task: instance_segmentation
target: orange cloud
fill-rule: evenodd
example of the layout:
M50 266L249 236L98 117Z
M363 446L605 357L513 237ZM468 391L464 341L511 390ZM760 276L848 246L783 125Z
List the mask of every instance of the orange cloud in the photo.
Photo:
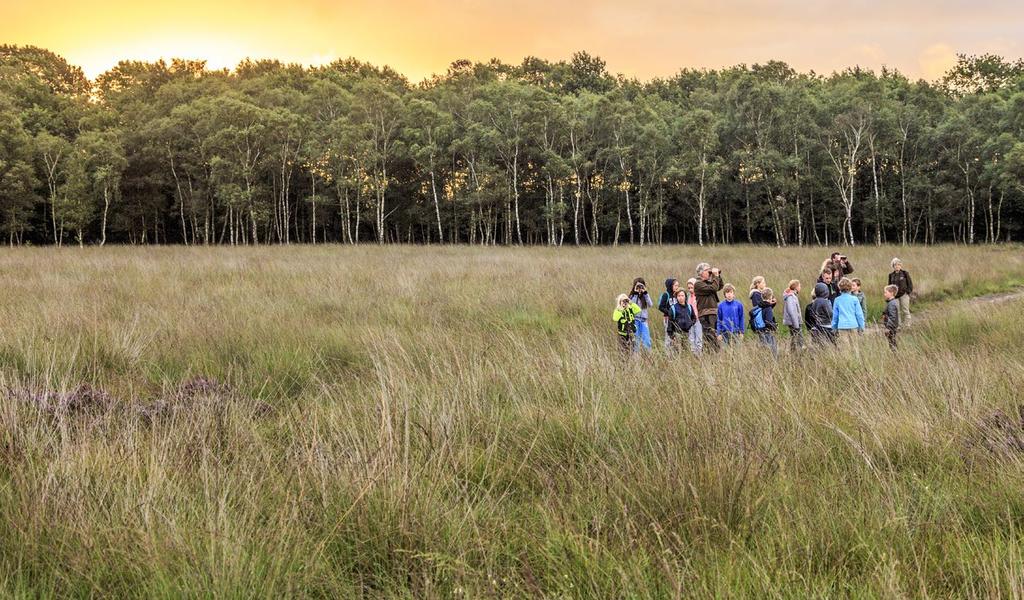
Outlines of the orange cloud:
M941 43L930 45L921 52L918 61L919 70L922 77L932 80L939 78L953 66L957 63L956 51L951 46Z
M308 64L352 56L378 64L388 64L416 80L442 71L455 59L520 61L527 54L555 60L567 58L574 50L586 50L605 59L612 71L643 78L673 75L680 67L717 67L779 59L799 69L826 73L855 64L871 69L886 64L912 76L935 77L951 64L952 51L980 52L1019 47L1004 41L1024 38L1024 14L1012 0L978 0L983 7L972 7L950 0L908 0L895 4L874 0L855 0L852 6L834 1L762 0L648 0L636 3L607 0L434 0L295 0L286 4L269 0L189 0L141 2L137 0L51 0L43 12L27 1L15 0L0 20L0 42L38 45L56 51L94 76L123 59L206 58L212 67L231 67L244 57L271 58Z

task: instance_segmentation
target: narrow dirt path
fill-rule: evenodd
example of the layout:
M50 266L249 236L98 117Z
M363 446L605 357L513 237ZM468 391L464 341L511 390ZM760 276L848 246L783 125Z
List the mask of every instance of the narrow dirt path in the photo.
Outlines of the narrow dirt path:
M932 314L940 310L947 311L951 308L977 308L998 305L1017 300L1024 300L1024 286L1010 291L984 295L965 299L943 301L932 305L918 312L912 312L911 329L923 321L927 321ZM868 330L882 331L883 327L880 321L869 325ZM913 310L913 303L910 308Z
M961 301L966 307L981 306L999 304L1010 301L1024 299L1024 288L1018 288L1008 292L1004 292L976 297Z

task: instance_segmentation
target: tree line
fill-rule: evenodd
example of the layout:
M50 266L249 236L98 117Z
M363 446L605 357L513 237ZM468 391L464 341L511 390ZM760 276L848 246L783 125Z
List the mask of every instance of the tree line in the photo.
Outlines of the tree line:
M781 61L712 70L682 69L676 76L643 82L610 74L601 59L582 52L557 63L530 57L519 63L454 61L446 72L414 85L394 70L350 59L319 67L246 60L232 70L211 70L201 61L122 62L93 81L53 52L34 47L0 46L0 230L9 244L152 244L425 243L570 245L750 242L784 245L884 243L992 243L1018 239L1024 217L1024 61L966 54L938 82L912 81L895 70L850 69L827 76L796 71Z

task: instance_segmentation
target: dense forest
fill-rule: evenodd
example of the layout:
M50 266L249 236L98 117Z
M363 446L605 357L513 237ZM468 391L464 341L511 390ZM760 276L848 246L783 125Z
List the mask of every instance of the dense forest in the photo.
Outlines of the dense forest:
M453 62L446 73L414 85L397 72L351 59L310 68L273 61L244 61L233 70L209 70L202 61L124 62L93 80L52 52L34 47L0 46L0 231L8 244L153 244L426 243L566 245L754 242L775 244L990 243L1019 239L1024 223L1024 63L991 55L963 57L939 82L913 81L895 71L852 68L829 76L801 73L780 62L715 70L682 70L672 78L643 82L609 74L602 60L582 52L561 63L527 57L521 64Z

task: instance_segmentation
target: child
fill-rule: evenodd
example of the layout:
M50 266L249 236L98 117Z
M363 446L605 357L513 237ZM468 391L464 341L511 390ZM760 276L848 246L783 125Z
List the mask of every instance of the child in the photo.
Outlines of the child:
M693 314L694 322L688 333L688 337L691 349L694 354L698 356L702 355L703 345L703 327L697 316L698 312L697 308L696 297L694 293L695 278L690 278L687 282L687 302Z
M741 302L735 300L735 287L730 283L726 283L723 288L725 300L718 305L717 314L717 330L722 337L724 342L727 346L739 342L742 338L745 327L744 318L744 308Z
M894 271L889 274L888 280L888 284L897 286L898 291L895 297L899 301L900 311L900 323L901 327L908 327L911 321L910 304L910 297L913 292L913 284L909 272L903 269L903 262L898 258L892 258L891 265Z
M641 309L638 305L630 301L629 297L624 294L620 294L616 300L616 308L614 309L612 317L617 326L617 332L621 350L626 354L630 353L634 348L634 337L636 330L635 319L637 314L639 314Z
M814 288L815 299L809 306L808 312L809 316L808 323L811 329L811 338L817 345L822 346L829 344L836 345L835 333L832 328L833 312L833 307L829 297L829 287L823 283L817 283Z
M890 284L885 287L883 292L886 303L886 307L882 318L888 343L891 351L895 353L897 349L897 343L896 338L900 325L900 303L896 296L899 290L898 286Z
M760 303L761 299L761 291L766 288L766 279L762 276L755 276L752 280L750 286L749 296L754 306Z
M676 295L675 302L671 307L672 316L669 321L669 335L672 339L679 335L680 341L688 336L695 320L695 316L687 299L687 294L684 290L679 290Z
M673 278L667 278L665 282L666 291L661 295L658 308L663 314L665 330L664 346L666 351L671 351L672 339L669 335L669 322L672 316L671 307L676 301L675 297L679 289L679 283L677 279Z
M751 311L751 325L762 343L770 349L774 357L778 357L777 344L775 334L777 326L773 311L776 302L774 296L774 292L769 288L763 287L757 291L758 302Z
M640 312L636 317L636 339L637 349L639 350L641 346L650 351L652 344L650 330L648 324L648 308L654 305L646 287L646 281L642 278L636 278L633 283L633 287L629 297L630 301L636 304L641 308Z
M751 300L752 309L758 307L766 302L763 298L763 292L766 288L766 279L762 276L755 276L752 280L750 287L750 292L749 296ZM773 306L777 303L773 300L770 304Z
M790 336L791 349L794 353L803 349L803 341L802 322L799 297L801 289L801 283L797 280L791 280L788 285L784 295L784 324L787 325Z
M854 332L863 333L865 326L864 314L859 301L851 292L852 288L852 283L849 278L844 277L839 282L840 295L833 304L832 329L838 333L843 340L852 341Z
M861 280L858 278L851 278L852 287L851 294L858 299L861 305L861 309L865 316L867 315L866 302L865 294L861 290Z

